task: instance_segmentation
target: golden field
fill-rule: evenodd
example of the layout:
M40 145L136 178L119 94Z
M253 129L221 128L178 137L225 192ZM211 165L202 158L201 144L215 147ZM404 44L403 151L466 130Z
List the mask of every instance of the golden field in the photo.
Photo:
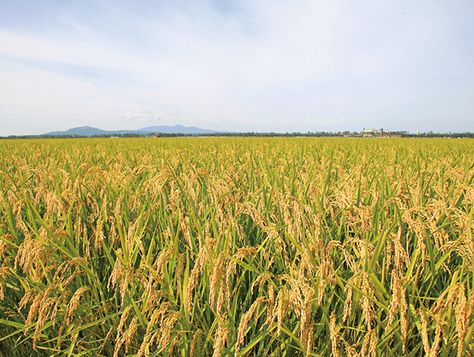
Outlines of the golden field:
M246 138L137 138L133 139L57 139L0 141L0 352L5 356L53 355L224 356L348 356L416 355L464 356L473 354L474 262L474 140L445 139Z

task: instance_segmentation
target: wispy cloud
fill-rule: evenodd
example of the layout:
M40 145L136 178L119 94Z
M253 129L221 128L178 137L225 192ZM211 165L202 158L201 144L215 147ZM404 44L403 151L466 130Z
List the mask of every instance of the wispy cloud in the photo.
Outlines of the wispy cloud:
M469 40L474 32L468 13L474 9L471 1L455 1L445 4L427 1L417 2L362 1L355 4L351 1L252 1L230 2L221 0L205 2L164 2L154 5L139 1L88 3L20 2L16 5L0 5L9 16L0 15L0 134L35 133L81 125L95 125L110 129L139 127L143 122L196 125L224 130L324 130L357 129L370 126L417 130L474 130L474 47Z

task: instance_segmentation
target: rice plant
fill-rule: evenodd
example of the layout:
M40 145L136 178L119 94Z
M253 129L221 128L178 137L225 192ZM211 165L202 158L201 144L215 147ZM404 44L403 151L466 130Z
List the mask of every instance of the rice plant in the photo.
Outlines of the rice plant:
M430 139L228 138L152 138L148 139L65 139L0 141L0 354L7 356L53 355L142 356L420 356L464 356L473 354L474 262L474 140Z

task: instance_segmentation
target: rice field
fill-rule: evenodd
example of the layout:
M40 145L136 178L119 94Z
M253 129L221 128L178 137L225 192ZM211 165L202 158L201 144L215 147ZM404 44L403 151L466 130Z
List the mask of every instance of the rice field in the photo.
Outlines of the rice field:
M474 140L438 139L256 138L138 138L126 139L0 140L0 356L60 355L129 356L466 356L474 354L473 332L474 286Z

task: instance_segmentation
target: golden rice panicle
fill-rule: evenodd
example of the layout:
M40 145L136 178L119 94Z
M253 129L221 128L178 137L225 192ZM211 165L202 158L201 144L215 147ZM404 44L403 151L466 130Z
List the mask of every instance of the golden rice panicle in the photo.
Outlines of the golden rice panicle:
M266 300L264 297L259 297L254 301L249 310L242 315L238 328L237 337L237 341L235 347L235 354L238 354L240 350L240 346L244 343L244 339L247 332L246 329L247 331L248 324L252 318L258 306Z
M74 314L77 309L78 308L81 297L90 289L89 287L85 287L83 286L76 290L69 302L69 304L66 311L64 319L63 324L66 325L70 324Z
M370 278L366 272L361 272L362 279L362 284L361 288L362 292L362 303L361 305L366 323L368 331L372 331L372 323L375 319L375 315L374 311L373 304L370 299L375 296L373 289L370 283Z
M276 317L277 321L277 329L279 336L281 333L284 319L285 319L287 313L287 309L290 304L289 299L289 294L287 289L285 288L281 288L277 296L277 302L275 312Z
M153 343L153 335L152 331L156 326L158 318L161 316L161 312L158 310L154 310L149 320L146 328L145 335L138 351L137 355L140 357L149 355L151 346Z
M102 249L102 245L105 239L105 236L103 231L104 229L104 222L101 216L98 220L94 236L94 248L98 250L100 250Z
M129 316L131 310L131 306L127 306L122 312L116 332L115 346L113 354L114 354L114 357L118 356L120 351L122 347L125 342L125 339L124 328Z
M127 354L132 343L139 326L139 319L138 317L134 317L130 323L129 326L123 335L123 343L125 346L125 351Z
M45 296L46 292L39 292L33 299L30 307L28 313L25 323L26 326L30 326L33 322L37 315L41 307L41 304Z
M218 357L222 355L222 352L227 342L229 332L229 328L227 325L226 316L219 316L221 317L217 317L218 321L217 328L214 337L213 353L212 357Z
M198 283L198 280L206 262L209 258L209 249L212 245L213 242L212 239L206 239L206 242L201 245L198 253L197 257L194 262L194 266L190 274L188 283L186 289L185 302L184 304L187 312L191 313L193 302L193 293Z
M353 294L353 290L348 281L347 290L347 294L344 303L343 315L342 322L345 322L349 316L351 312L352 308L352 300Z
M458 356L462 356L463 350L464 339L466 335L469 321L471 317L472 310L472 306L468 306L468 301L465 295L465 289L463 284L459 284L457 288L457 293L455 310L456 330L457 328L458 341L457 352Z
M162 321L160 329L161 336L160 341L160 345L164 348L171 345L173 341L172 338L173 330L177 322L179 321L180 315L178 312L171 312L167 314L166 318Z
M423 346L425 353L425 355L430 356L431 348L429 341L428 332L428 322L424 313L420 310L418 312L419 319L420 317L422 332L422 340Z
M7 249L8 246L6 241L0 240L0 260L4 261L2 260L6 257L5 256ZM4 239L8 239L6 235L4 238Z
M119 289L120 296L122 303L126 293L130 282L133 278L134 274L134 270L132 266L128 266L126 265L128 262L126 258L123 254L121 249L119 248L113 269L109 277L107 287L109 291L114 290L117 286Z
M0 303L4 300L5 296L5 279L9 272L10 268L7 266L2 266L4 267L0 267Z
M225 257L224 253L220 253L214 263L214 267L210 278L209 295L209 304L213 307L216 303L216 298L217 298L216 294L220 291L221 283L221 278L224 272L225 265L225 261L226 257Z
M399 313L400 319L400 324L401 334L404 352L405 353L407 336L408 326L407 318L406 317L408 308L405 295L406 294L403 279L395 270L392 270L391 284L392 298L390 303L388 321L388 326L390 327L394 320L396 314Z
M301 292L302 297L302 302L299 313L300 315L300 337L302 345L305 347L305 351L308 356L311 352L312 348L313 334L313 325L312 316L314 299L315 293L314 289L307 284L302 281L298 284L302 287Z
M435 338L431 347L430 353L430 357L436 357L438 354L438 350L440 346L441 342L442 334L442 329L441 324L438 320L436 323L435 334Z
M338 342L339 340L338 328L336 326L336 316L334 312L335 311L333 311L330 316L329 328L329 332L331 344L332 355L335 356L339 356Z

